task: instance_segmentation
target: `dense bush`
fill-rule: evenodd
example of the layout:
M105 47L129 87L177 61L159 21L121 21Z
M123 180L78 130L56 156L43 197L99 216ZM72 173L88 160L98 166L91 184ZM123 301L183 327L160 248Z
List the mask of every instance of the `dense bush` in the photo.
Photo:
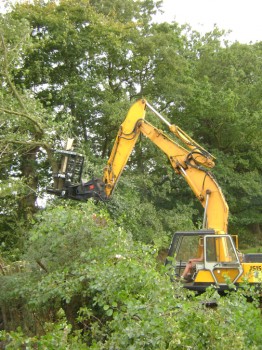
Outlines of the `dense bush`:
M233 292L225 297L220 297L215 290L210 290L198 297L183 289L179 282L171 283L166 269L156 261L157 247L134 241L132 235L113 223L104 213L96 214L93 202L81 205L51 208L39 215L33 229L30 233L30 240L25 258L28 263L24 272L1 277L1 286L0 298L3 311L12 305L5 317L5 331L1 332L2 344L6 344L6 349L34 349L37 345L37 349L210 349L258 349L262 341L262 328L260 312L255 303L248 303L242 292ZM217 299L218 308L206 308L204 300Z

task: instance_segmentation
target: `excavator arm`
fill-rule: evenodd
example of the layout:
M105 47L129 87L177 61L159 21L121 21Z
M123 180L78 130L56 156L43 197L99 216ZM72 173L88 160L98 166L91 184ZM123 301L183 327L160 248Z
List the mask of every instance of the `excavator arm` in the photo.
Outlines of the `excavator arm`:
M149 139L166 154L175 172L184 178L204 208L205 212L204 218L203 227L209 229L211 228L217 231L227 232L228 211L228 207L222 192L219 186L210 171L207 171L206 167L214 167L213 156L205 150L178 127L169 123L157 112L152 108L146 100L139 100L130 109L125 120L121 126L119 131L110 157L104 172L103 180L107 198L111 195L136 143L138 136L142 134ZM185 144L185 147L180 146L178 143L170 138L160 130L156 128L145 120L145 110L147 106L164 121L168 126L171 132Z
M109 198L113 192L124 168L127 162L140 134L140 124L145 118L145 114L146 104L145 100L139 100L131 106L126 117L124 121L121 125L116 138L110 157L104 170L103 178L103 182L105 185L105 189L106 197Z
M211 173L208 169L214 166L214 157L193 140L181 129L177 126L171 124L150 105L145 99L141 99L132 105L124 121L121 125L116 138L110 157L104 170L103 179L93 179L86 183L72 184L69 179L63 183L66 184L55 193L68 198L83 200L93 197L100 200L106 200L111 196L134 147L140 134L142 134L149 139L166 154L176 174L182 176L188 184L199 201L204 208L203 228L208 229L213 229L217 232L227 232L228 212L228 207L222 192L219 186ZM145 120L146 108L149 108L153 112L167 125L169 129L180 142L184 144L184 147ZM65 167L65 159L63 159L63 167ZM68 153L63 157L68 159Z

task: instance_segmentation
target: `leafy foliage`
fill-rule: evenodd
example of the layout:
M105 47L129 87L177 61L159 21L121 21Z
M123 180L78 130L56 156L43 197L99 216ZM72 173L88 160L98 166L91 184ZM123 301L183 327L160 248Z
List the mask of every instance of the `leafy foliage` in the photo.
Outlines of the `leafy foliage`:
M133 241L131 234L112 222L105 214L93 215L94 207L93 203L89 203L66 208L58 207L45 210L38 218L34 228L30 233L30 240L25 258L30 262L30 269L16 277L1 276L1 306L12 302L13 307L23 304L23 315L27 314L26 318L18 319L13 309L12 322L23 328L16 332L1 332L2 339L9 347L28 344L33 348L36 344L43 349L58 346L70 349L109 349L114 348L183 349L194 345L196 349L219 349L222 343L224 348L243 349L248 348L259 349L261 341L261 315L255 304L248 303L241 291L230 294L226 297L220 297L212 288L200 297L196 297L183 289L180 282L171 283L166 269L158 264L156 260L157 247ZM211 298L217 300L218 305L217 309L206 309L205 302ZM28 329L39 336L29 336L24 333ZM45 324L41 323L44 314ZM41 265L35 263L41 259Z

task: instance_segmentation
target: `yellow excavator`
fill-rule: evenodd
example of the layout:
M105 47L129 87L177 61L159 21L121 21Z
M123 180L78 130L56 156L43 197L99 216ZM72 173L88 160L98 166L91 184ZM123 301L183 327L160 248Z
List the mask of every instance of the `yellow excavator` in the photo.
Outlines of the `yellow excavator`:
M238 241L237 236L232 236L227 233L228 220L228 206L221 189L209 169L214 167L214 157L185 133L181 128L170 123L148 103L145 99L141 99L132 105L118 132L111 154L106 165L102 179L93 179L83 184L82 176L84 157L72 151L73 140L69 140L65 150L57 152L61 160L59 173L53 174L54 184L48 191L61 197L85 201L91 198L104 201L110 198L115 188L140 134L142 134L149 139L166 154L175 173L184 178L203 207L204 211L202 229L194 232L176 232L170 245L166 263L170 269L174 279L180 279L183 275L184 286L188 289L196 291L203 291L209 286L214 284L219 291L227 290L229 284L238 285L245 281L260 287L262 279L262 254L240 254L238 250ZM162 131L145 120L146 109L150 110L166 124L173 135L172 139ZM186 270L188 275L184 276ZM187 269L190 264L191 269Z

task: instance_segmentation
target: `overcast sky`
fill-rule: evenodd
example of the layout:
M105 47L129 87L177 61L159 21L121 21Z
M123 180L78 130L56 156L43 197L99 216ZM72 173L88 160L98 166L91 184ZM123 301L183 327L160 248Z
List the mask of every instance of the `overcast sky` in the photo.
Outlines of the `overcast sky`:
M212 30L215 23L220 29L231 30L232 32L228 38L231 41L238 41L242 43L247 43L259 41L262 41L262 0L163 0L163 9L165 12L160 18L164 21L170 22L173 20L181 24L187 23L191 25L192 28L203 33Z
M262 41L262 0L163 0L163 7L164 13L162 16L158 16L158 21L160 20L170 22L174 20L181 24L189 23L193 29L194 29L202 33L212 30L215 24L221 29L230 30L233 32L227 37L232 42L237 40L242 43L246 43ZM3 7L5 0L0 0L0 11Z

